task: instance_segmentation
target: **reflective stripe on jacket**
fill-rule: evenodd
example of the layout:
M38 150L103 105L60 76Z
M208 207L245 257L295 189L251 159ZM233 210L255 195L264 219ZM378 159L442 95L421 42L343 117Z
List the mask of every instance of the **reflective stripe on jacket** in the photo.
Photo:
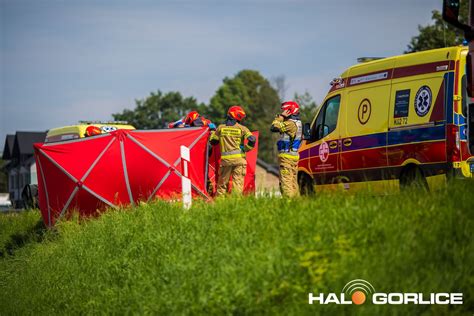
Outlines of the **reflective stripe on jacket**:
M247 145L244 145L244 141L248 139L250 140L253 136L247 127L246 127L236 122L232 125L224 124L219 125L216 131L211 133L210 139L211 143L219 143L220 147L222 161L228 165L233 165L246 164L245 156L245 152L253 149L253 144L249 141Z

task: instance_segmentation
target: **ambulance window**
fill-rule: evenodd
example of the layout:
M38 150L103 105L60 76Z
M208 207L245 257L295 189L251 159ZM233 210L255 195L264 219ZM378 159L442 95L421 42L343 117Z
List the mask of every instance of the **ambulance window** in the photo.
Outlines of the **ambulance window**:
M335 130L337 125L338 115L340 103L340 96L335 97L329 100L328 105L326 109L325 119L324 123L325 127L325 130L327 126L327 132L324 133L323 137L329 134Z
M320 134L320 130L323 124L324 114L326 108L326 104L323 106L322 106L317 117L315 122L311 131L311 140L318 140L321 138Z
M326 136L335 130L337 126L338 113L339 109L340 101L340 95L339 95L327 100L323 106L320 111L313 127L311 135L313 140L318 140Z

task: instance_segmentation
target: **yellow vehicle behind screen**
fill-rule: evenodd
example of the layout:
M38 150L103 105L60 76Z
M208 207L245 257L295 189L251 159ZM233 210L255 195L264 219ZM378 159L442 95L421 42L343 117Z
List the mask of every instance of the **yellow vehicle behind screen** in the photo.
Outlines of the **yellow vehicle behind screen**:
M108 133L120 129L133 130L136 128L126 122L120 121L105 122L95 121L80 121L79 124L50 129L47 133L45 142L47 143L71 140L86 137L86 130L92 126L100 129L101 133Z

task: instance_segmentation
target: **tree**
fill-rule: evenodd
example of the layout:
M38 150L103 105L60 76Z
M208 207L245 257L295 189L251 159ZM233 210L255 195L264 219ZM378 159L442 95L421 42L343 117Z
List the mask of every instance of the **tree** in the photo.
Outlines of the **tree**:
M452 26L443 20L442 15L439 11L433 9L432 14L433 25L422 26L418 25L419 35L412 37L406 53L446 47L460 45L464 39L464 35L462 31ZM468 17L468 1L461 1L460 12L460 20L466 24Z
M247 120L243 123L253 130L259 130L260 134L259 139L259 157L268 162L273 163L277 163L277 156L274 147L275 139L270 131L270 126L273 119L278 112L280 103L278 93L270 84L268 80L261 75L258 71L252 70L242 70L232 78L225 78L222 85L218 89L215 94L210 100L209 111L210 118L217 123L223 120L226 116L226 112L229 107L236 104L243 106L247 114Z
M127 121L138 129L149 129L162 128L167 126L167 123L175 121L182 117L192 110L200 110L206 107L204 104L198 104L196 99L192 97L185 98L178 92L169 92L164 94L158 89L156 93L152 91L147 98L139 100L135 100L136 106L134 110L125 109L122 113L111 114L115 120Z
M300 117L303 124L306 123L311 123L315 115L318 108L318 106L308 91L304 91L306 93L302 94L295 93L294 98L294 99L300 106Z

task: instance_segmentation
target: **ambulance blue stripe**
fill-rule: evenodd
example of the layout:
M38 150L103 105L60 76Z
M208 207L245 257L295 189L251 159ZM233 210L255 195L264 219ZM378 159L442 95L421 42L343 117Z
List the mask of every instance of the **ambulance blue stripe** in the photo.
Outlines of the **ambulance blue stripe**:
M445 85L445 108L446 114L445 112L446 122L447 124L453 123L453 101L454 79L454 72L449 72L444 75Z
M342 145L342 152L380 147L388 145L396 145L417 142L440 140L445 139L445 125L439 125L439 126L416 128L409 130L397 130L386 133L380 133L349 138L353 141L350 146L346 146Z
M346 152L381 147L389 145L400 145L418 142L444 140L446 136L445 125L443 125L419 128L415 128L408 130L399 130L360 136L342 139L342 143L347 139L351 139L352 143L349 147L342 144L342 152ZM307 150L300 152L300 158L303 159L312 156L319 156L319 145ZM337 153L339 149L335 148L330 148L330 153Z
M342 145L342 150L343 152L362 149L368 149L378 147L386 146L387 142L387 133L376 133L378 134L373 134L354 137L350 138L352 140L352 144L349 146Z
M428 141L441 140L445 139L446 135L445 130L445 125L440 125L438 126L421 128L406 130L390 131L388 134L388 145L394 145L418 142Z
M318 145L316 146L311 148L305 151L301 152L300 153L300 159L306 158L310 156L319 156L319 149L320 145ZM337 147L335 148L329 148L329 154L338 153L338 149Z

